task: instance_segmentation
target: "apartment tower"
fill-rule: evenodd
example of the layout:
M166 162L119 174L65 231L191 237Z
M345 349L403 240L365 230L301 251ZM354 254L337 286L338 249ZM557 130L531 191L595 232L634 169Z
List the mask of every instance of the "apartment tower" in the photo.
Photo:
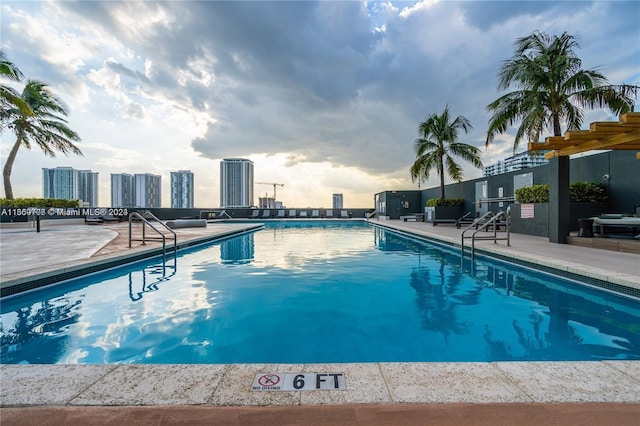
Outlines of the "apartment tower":
M342 209L343 207L343 194L339 193L334 193L333 195L333 199L332 206L333 204L333 209Z
M223 159L220 164L220 208L247 208L253 206L254 200L254 167L252 161L245 159Z
M134 207L134 179L132 174L111 174L111 207Z
M98 207L98 173L87 170L77 170L70 167L57 167L51 169L47 168L43 168L43 198L48 199L57 199L78 200L81 207Z
M171 181L171 208L194 208L194 174L189 170L178 170L180 171L170 173Z
M134 174L134 193L135 207L150 208L161 208L161 176L147 173L143 174Z

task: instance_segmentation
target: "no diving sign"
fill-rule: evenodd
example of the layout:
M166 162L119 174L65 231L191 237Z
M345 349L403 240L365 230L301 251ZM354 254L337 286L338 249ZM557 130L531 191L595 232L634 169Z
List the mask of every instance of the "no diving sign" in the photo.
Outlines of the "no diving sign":
M255 377L252 386L252 391L291 391L314 390L346 390L346 385L344 373L258 373Z

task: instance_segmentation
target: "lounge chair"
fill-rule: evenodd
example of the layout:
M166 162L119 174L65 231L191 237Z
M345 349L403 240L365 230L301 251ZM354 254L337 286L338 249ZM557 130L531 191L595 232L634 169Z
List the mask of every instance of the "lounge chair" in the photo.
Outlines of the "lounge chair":
M280 218L285 218L285 210L278 210L277 217Z
M85 216L84 222L87 224L102 224L104 221L104 217L101 215L95 214L91 214L93 215L89 215Z
M591 218L593 221L593 226L599 235L604 237L605 233L612 233L613 228L619 229L621 233L630 233L635 236L640 235L640 217L631 216L627 216L620 214L603 214L598 217ZM609 230L604 229L609 227Z
M325 217L328 218L333 218L333 210L326 210Z
M120 222L123 220L122 216L116 216L112 214L108 214L104 216L103 217L103 221L106 222Z
M299 217L302 218L307 218L308 216L307 212L306 210L302 210L301 212L300 210Z
M319 212L319 210L312 210L311 217L312 218L318 218L320 217Z
M347 211L343 210L341 210L341 218L349 218L348 213Z
M260 211L256 209L257 210L253 210L251 215L248 217L251 219L256 218L260 217L259 216Z
M288 216L290 218L295 218L297 213L295 209L291 209L290 211L289 209Z
M271 214L270 210L264 210L262 215L261 218L270 218Z

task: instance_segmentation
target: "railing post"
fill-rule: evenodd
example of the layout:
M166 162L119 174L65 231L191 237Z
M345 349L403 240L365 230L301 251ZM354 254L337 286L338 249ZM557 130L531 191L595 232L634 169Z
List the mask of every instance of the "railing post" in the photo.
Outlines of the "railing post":
M134 212L132 212L129 216L129 248L133 247L132 246L131 241L132 243L132 218L134 214Z

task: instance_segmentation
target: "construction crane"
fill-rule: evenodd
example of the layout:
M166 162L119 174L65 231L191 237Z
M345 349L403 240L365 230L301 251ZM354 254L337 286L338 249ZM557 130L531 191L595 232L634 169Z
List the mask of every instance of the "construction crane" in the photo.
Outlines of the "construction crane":
M274 190L273 195L273 202L275 203L277 199L276 196L276 190L277 186L285 187L284 186L284 184L276 183L260 182L256 182L257 184L268 185L272 185Z

